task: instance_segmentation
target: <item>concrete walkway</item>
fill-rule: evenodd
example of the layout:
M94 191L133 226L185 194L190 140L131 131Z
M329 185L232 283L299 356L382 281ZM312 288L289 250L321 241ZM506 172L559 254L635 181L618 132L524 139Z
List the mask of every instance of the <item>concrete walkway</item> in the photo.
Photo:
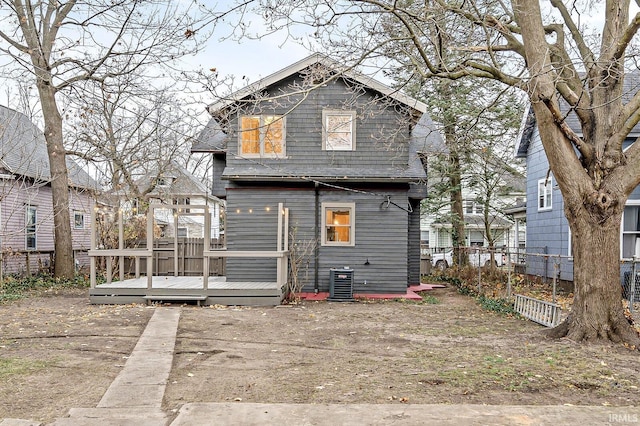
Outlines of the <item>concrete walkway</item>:
M164 426L168 420L166 415L161 409L166 384L171 370L177 330L181 308L157 307L152 317L120 373L106 391L96 408L72 408L69 412L69 417L59 419L52 424L57 426L70 425L121 425Z
M56 420L52 425L59 426L133 426L261 425L297 426L302 425L399 425L403 426L424 425L581 425L640 424L640 407L539 406L430 405L404 404L290 404L228 403L192 403L182 406L173 422L161 409L164 392L171 368L180 312L180 308L158 306L127 362L95 408L72 408L67 417ZM0 426L40 426L38 422L15 419L0 420Z
M556 426L575 425L587 426L619 424L640 424L640 408L572 406L492 406L470 405L366 404L271 404L235 403L200 403L184 405L170 426L215 425L241 425L246 426L269 425L288 426L311 425L351 426L356 425L400 425L404 426L441 425L463 425L468 426L483 425L509 426L524 425L552 425Z

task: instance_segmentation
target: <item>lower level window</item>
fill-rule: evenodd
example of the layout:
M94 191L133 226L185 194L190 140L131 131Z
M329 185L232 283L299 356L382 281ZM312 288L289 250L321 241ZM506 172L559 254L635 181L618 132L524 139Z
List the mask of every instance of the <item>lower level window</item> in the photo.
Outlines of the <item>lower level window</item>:
M355 203L322 203L322 221L323 225L322 232L322 245L330 245L351 246L355 245Z
M630 258L640 256L640 206L635 205L625 206L623 215L622 238L622 258Z
M36 234L37 214L37 208L34 206L26 206L25 230L26 236L26 250L35 250L37 246Z

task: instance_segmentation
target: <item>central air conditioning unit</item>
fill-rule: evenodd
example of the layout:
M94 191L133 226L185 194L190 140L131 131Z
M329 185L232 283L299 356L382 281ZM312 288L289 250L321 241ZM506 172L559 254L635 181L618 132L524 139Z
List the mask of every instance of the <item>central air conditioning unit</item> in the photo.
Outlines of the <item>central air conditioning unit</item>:
M327 300L330 301L334 301L345 302L354 301L353 295L354 279L354 271L346 267L344 268L330 268L330 294Z

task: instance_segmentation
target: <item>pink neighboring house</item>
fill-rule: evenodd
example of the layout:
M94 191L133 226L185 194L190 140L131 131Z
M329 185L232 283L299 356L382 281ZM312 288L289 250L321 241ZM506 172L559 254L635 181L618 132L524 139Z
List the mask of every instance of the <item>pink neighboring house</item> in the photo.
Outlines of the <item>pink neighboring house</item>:
M28 117L21 113L0 105L0 247L2 251L2 273L7 274L22 274L28 271L35 272L41 267L49 267L54 251L54 225L52 207L51 177L44 134ZM89 267L87 252L90 246L90 213L95 203L94 193L99 189L97 183L73 159L67 158L70 182L70 211L73 247L77 267Z

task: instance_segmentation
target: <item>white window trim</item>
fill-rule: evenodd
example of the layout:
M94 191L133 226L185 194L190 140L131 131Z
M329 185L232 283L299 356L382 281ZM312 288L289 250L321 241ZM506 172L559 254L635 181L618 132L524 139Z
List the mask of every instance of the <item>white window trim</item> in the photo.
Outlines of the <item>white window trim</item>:
M321 246L342 246L344 247L355 246L355 211L356 213L355 203L341 202L323 202L321 205ZM348 243L342 242L328 242L326 239L326 213L327 209L350 209L350 240Z
M323 109L322 114L322 151L356 151L356 112L351 110L343 110L327 109ZM345 116L349 115L351 118L351 147L347 149L337 148L331 148L327 147L327 140L328 134L327 130L328 126L327 120L329 115L340 115Z
M625 235L624 226L624 210L623 208L623 213L621 217L620 230L619 242L620 246L620 255L621 259L625 259L623 257L623 236ZM625 207L640 206L640 200L628 200L625 205ZM630 233L632 232L627 232Z
M473 199L464 199L463 201L465 214L474 215L483 215L484 213L484 204L480 203ZM471 203L471 212L469 212L468 203Z
M30 205L26 205L25 212L25 250L37 250L38 243L37 232L37 225L38 217L37 206ZM28 229L29 225L28 220L29 216L29 212L30 208L34 210L34 217L35 219L33 236L34 242L34 247L29 247L28 242L29 237L29 233Z
M286 158L286 118L284 115L274 114L259 114L255 115L249 114L238 114L238 139L237 156L247 158ZM259 138L260 153L256 154L242 154L242 117L258 118L260 122L259 127ZM264 124L264 116L276 117L276 121L282 121L282 153L273 153L265 154L264 149L264 139L266 126Z
M538 180L537 192L537 196L536 203L538 211L548 211L552 210L552 201L553 187L552 178L551 176L547 179L542 179ZM539 203L541 195L545 196L545 206L541 207ZM545 189L549 187L548 198L546 195L546 190L544 194L541 193L541 188Z
M79 230L85 229L85 217L84 212L75 210L77 211L74 211L74 229ZM78 215L80 215L82 218L82 226L77 226L76 217Z

